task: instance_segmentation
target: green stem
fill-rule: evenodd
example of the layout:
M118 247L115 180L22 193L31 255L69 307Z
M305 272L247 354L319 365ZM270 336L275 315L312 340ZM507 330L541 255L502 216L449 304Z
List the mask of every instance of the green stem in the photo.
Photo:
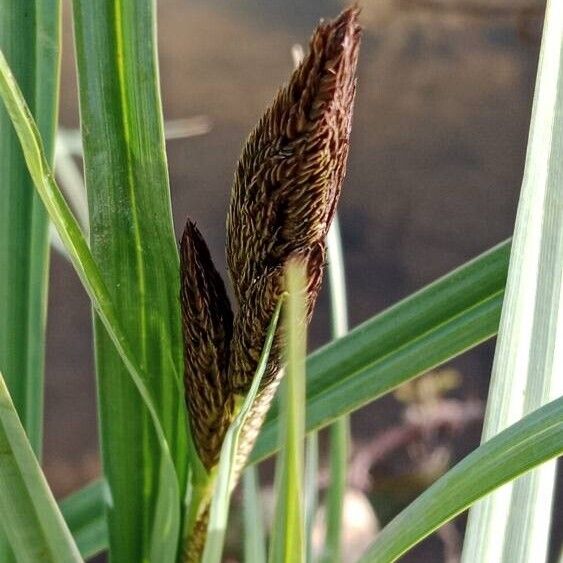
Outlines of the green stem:
M243 502L244 532L244 559L245 563L265 563L267 559L266 554L265 536L262 511L259 493L259 479L257 466L251 466L246 469L243 475L243 485L244 489Z
M318 504L318 432L311 432L306 438L306 455L305 478L305 513L306 551L306 560L309 562L313 561L313 544L312 540L313 530Z
M335 421L330 427L330 486L327 499L327 519L325 547L323 561L336 563L341 561L342 547L343 507L346 489L347 465L349 449L349 417L343 416ZM328 251L332 325L332 335L334 339L344 336L348 331L348 320L344 262L338 217L335 217L328 238Z
M345 416L336 420L330 427L330 487L328 492L327 503L326 543L323 562L340 562L342 558L343 507L346 489L347 463L349 448L349 417Z

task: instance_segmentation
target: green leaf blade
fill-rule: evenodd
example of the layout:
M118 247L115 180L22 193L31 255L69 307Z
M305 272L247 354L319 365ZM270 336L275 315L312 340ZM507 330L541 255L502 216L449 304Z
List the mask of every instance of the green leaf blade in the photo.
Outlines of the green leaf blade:
M560 164L563 151L563 4L551 1L547 4L525 167L517 214L507 285L493 367L482 440L487 440L531 411L563 394L563 362L560 335L563 328L563 213L563 171ZM547 559L551 513L556 475L555 462L545 465L478 503L470 512L463 554L463 562L504 560L516 563L522 563L532 560L539 562Z
M328 425L339 417L363 406L405 382L460 354L493 336L497 331L508 265L510 242L506 241L350 331L346 336L330 343L313 353L307 360L307 409L306 432L312 431ZM264 459L276 451L279 405L275 402L265 423L248 463Z
M0 247L0 368L4 373L14 401L35 451L41 456L43 398L43 379L48 265L48 219L40 199L36 193L8 114L2 106L0 112ZM46 152L52 162L57 117L58 85L60 61L60 6L58 0L41 0L25 3L14 0L0 0L0 48L10 62L32 111L38 117L38 125L45 139Z
M107 521L105 515L104 489L105 485L102 480L96 481L64 499L60 504L62 514L69 527L71 533L83 558L88 559L107 549L108 545L107 536L108 538Z
M48 218L42 203L35 191L8 115L0 106L0 239L0 369L4 374L17 409L35 452L41 459L43 416L43 382L49 257L48 238ZM37 0L26 2L15 0L0 0L0 49L4 51L21 83L22 88L45 139L47 153L52 161L58 110L58 88L60 64L60 0ZM0 560L8 562L9 549L0 537Z
M138 408L146 407L161 457L161 478L157 481L158 489L154 497L159 510L154 512L162 521L155 519L154 526L163 535L160 539L168 555L171 550L170 546L177 548L180 524L180 499L178 478L158 413L146 384L148 377L133 353L118 316L114 304L97 265L78 225L58 187L46 159L35 123L4 57L0 50L0 94L19 138L30 174L53 223L88 294L100 319L138 392ZM159 500L164 497L176 499L174 503L165 503L166 511L162 510L163 504ZM161 561L168 561L165 556ZM109 505L112 500L109 494Z
M324 552L322 559L324 563L339 563L342 559L343 513L347 482L347 474L350 434L350 422L348 416L342 416L329 427L330 439L329 461L330 475L330 486L327 494L326 511L327 517ZM344 261L338 216L335 216L327 240L329 266L328 270L330 287L331 305L332 335L335 339L343 337L348 331L348 313Z
M263 513L260 496L260 491L258 470L256 466L251 466L245 469L243 476L243 508L244 530L244 559L245 563L266 563L266 541L263 520Z
M144 380L152 398L178 474L177 489L183 498L187 470L188 450L187 424L183 394L182 344L179 311L179 263L171 216L156 54L155 7L151 0L134 1L130 0L93 2L74 0L74 16L86 179L88 191L92 253L100 266L127 336L148 377ZM110 550L117 561L142 560L152 552L150 537L156 540L160 534L152 531L160 504L158 486L164 469L147 411L139 403L139 397L113 344L98 320L96 326L96 350L102 447L105 468L112 500L109 517Z
M423 493L384 528L370 549L361 559L359 563L387 563L395 560L439 527L467 508L474 502L491 491L542 463L563 453L563 397L537 410L485 443L455 466Z
M306 436L305 455L305 464L304 485L305 519L306 551L306 561L314 561L314 556L313 533L319 502L319 489L318 484L319 462L319 441L317 432L312 432ZM257 466L251 465L245 470L248 471L253 469Z
M77 563L81 561L81 557L44 477L12 402L4 380L0 374L0 452L2 459L0 466L0 513L9 516L2 519L2 526L18 561L61 563Z

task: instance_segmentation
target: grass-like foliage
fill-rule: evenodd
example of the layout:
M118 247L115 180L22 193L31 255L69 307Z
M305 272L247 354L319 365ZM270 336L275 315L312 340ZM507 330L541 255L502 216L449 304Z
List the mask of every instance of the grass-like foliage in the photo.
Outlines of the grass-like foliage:
M0 373L0 449L2 453L2 462L0 466L0 485L2 489L0 496L0 509L3 515L3 529L18 559L28 561L59 561L67 563L75 563L81 560L79 552L42 473L3 379Z
M559 366L561 254L563 172L560 165L563 142L563 14L560 2L548 3L525 180L513 244L506 241L347 333L341 257L337 230L332 231L331 285L335 340L305 359L306 331L322 281L329 230L334 217L346 166L361 32L355 7L316 28L307 53L248 139L236 169L227 222L227 262L235 299L233 309L202 235L189 219L178 250L172 223L157 63L154 0L73 0L73 11L90 234L87 241L55 180L50 160L56 117L59 38L57 0L30 0L34 24L20 34L21 6L0 0L0 94L6 110L0 113L0 295L1 299L0 366L8 384L0 377L0 512L12 516L0 519L0 560L79 561L107 549L118 563L220 562L224 548L231 493L245 468L277 453L273 530L264 530L255 467L244 473L244 553L250 563L312 560L312 517L316 503L317 440L314 436L305 444L305 434L331 424L331 479L323 561L339 561L346 472L347 414L496 334L502 313L491 404L506 407L516 367L527 395L518 413L489 412L487 440L427 490L380 533L361 561L392 562L429 534L491 491L563 452L563 404L555 374ZM43 328L46 263L47 216L54 226L93 304L103 478L56 506L37 461L41 442ZM531 473L507 495L490 502L504 517L502 538L487 537L487 517L473 513L466 553L485 554L494 541L514 561L524 561L535 545L545 553L548 526L531 525L552 495L553 470L540 492L537 474ZM26 76L27 44L49 44L48 55L33 60L33 76ZM15 252L26 256L17 272L6 266ZM25 212L12 217L14 200ZM532 361L521 365L523 349Z

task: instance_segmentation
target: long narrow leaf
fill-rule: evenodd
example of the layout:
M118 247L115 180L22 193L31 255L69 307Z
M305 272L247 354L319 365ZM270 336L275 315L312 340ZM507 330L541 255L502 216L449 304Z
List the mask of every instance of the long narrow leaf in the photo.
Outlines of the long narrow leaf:
M343 512L347 481L347 465L349 446L349 418L345 416L336 420L330 427L330 481L327 493L325 546L322 561L326 563L339 563L342 559L343 546L342 541L344 530Z
M348 416L344 415L335 421L330 427L330 485L327 496L326 515L327 513L326 537L323 561L327 563L339 563L342 559L343 511L347 480L347 467L349 448L349 436L350 432ZM330 286L332 327L332 335L335 339L343 337L348 331L348 314L344 262L338 217L336 215L328 235L328 255L329 265L328 270Z
M243 475L243 507L244 529L244 563L266 563L266 545L263 518L263 512L260 497L260 488L258 478L258 470L256 466L250 466L245 471Z
M43 408L43 380L48 272L48 217L30 177L8 114L0 106L0 369L4 374L15 405L36 455L41 459ZM17 77L44 139L48 158L52 162L55 130L57 119L60 58L60 0L0 0L0 49L4 51ZM0 560L7 563L9 555L5 542L0 537Z
M411 379L456 356L493 336L498 326L506 276L510 244L506 241L354 329L344 337L328 344L311 355L307 363L307 411L306 428L308 432L326 426L342 415L357 409ZM249 459L250 463L266 458L276 451L278 406L275 402Z
M537 410L482 445L444 475L388 524L359 563L386 563L394 561L436 529L470 506L474 502L496 488L563 452L563 397Z
M102 481L96 481L65 499L59 504L63 517L69 525L70 531L83 558L88 559L107 549L108 545L107 536L108 538L107 523L104 510L104 485ZM96 514L97 518L92 518L92 514Z
M0 367L4 373L14 401L37 455L41 455L43 397L43 375L48 261L47 216L40 199L36 193L9 117L4 108L0 108L0 251ZM57 112L60 47L59 40L60 7L58 0L38 0L24 3L17 0L0 0L0 47L9 61L32 111L37 117L37 123L45 142L47 158L52 161Z
M563 299L563 166L563 3L551 0L547 6L525 169L515 229L505 298L494 363L483 436L486 440L534 409L563 394ZM478 561L543 562L547 556L552 503L556 474L556 465L553 461L492 495L474 507L470 514L463 559L467 563Z
M276 465L275 489L276 507L269 556L270 563L300 563L305 561L304 513L303 492L303 464L305 393L305 362L306 344L304 328L305 324L305 266L298 262L290 262L286 272L286 285L288 292L287 304L284 316L284 333L286 340L286 373L281 384L282 407L280 419L280 450Z
M336 363L344 380L341 388L336 380L326 386L328 391L332 386L336 391L351 386L356 376L363 381L363 398L350 406L346 396L328 406L322 418L318 412L307 419L307 431L311 431L321 426L323 418L336 419L340 414L352 412L356 403L363 404L389 392L404 382L426 371L428 367L443 362L493 336L497 331L508 264L510 243L507 241L483 254L408 298L352 330L346 337L330 343L307 358L308 382L314 379L318 386L316 393L308 392L307 410L317 394L323 394L322 382L325 375L335 374L332 367ZM276 452L277 413L268 420L251 457L251 462L255 462ZM384 371L380 360L386 359L386 350L401 369ZM399 363L403 347L407 358ZM456 337L453 343L449 340L451 333ZM98 515L92 510L91 516L94 520ZM376 378L380 374L385 374L381 381Z
M202 558L202 563L220 563L221 559L228 517L231 493L235 482L236 472L236 460L240 435L249 415L259 389L262 377L266 369L283 301L282 296L275 310L267 333L264 345L251 388L246 396L239 412L229 427L222 445L217 479L211 503L210 514L206 541Z
M318 507L319 494L318 483L319 461L319 441L317 432L311 432L306 436L305 455L304 493L305 511L306 561L311 562L314 560L313 531ZM251 465L246 470L252 470L255 466Z
M75 563L81 561L80 555L41 470L16 411L3 378L0 373L0 450L1 454L0 473L0 510L3 528L18 561L27 562Z
M155 0L73 0L73 7L86 183L88 195L91 250L102 271L124 331L146 375L144 382L150 392L177 470L181 498L184 493L188 456L188 437L182 378L183 370L179 304L179 262L172 222L156 55ZM142 406L121 359L100 321L96 320L96 366L98 382L98 404L104 469L113 502L109 508L110 551L115 561L138 561L148 557L155 540L163 550L171 539L160 535L158 494L160 451L152 432L149 414Z
M150 415L158 443L162 453L158 475L158 489L157 499L168 499L166 503L158 503L159 510L155 525L159 524L157 533L164 551L160 555L160 561L166 561L175 554L180 524L180 497L177 477L164 432L150 393L144 382L147 378L131 350L130 345L121 326L114 306L101 274L76 221L64 199L54 179L43 152L41 140L33 119L2 53L0 51L0 94L9 113L21 143L28 168L40 196L68 252L74 267L91 299L96 311L127 369Z

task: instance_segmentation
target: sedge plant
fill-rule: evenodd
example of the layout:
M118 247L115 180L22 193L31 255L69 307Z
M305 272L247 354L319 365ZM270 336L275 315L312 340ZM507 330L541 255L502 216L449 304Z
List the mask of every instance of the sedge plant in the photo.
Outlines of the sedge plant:
M155 7L153 0L72 0L90 232L87 240L54 179L51 163L56 113L60 6L56 0L30 0L29 5L2 0L0 74L1 124L0 216L18 227L2 228L0 284L3 300L22 302L29 325L40 326L44 317L46 216L52 222L93 304L103 478L56 505L39 467L43 332L29 333L9 308L0 336L0 396L0 555L2 561L79 561L107 549L112 561L121 562L221 561L230 496L242 470L279 451L276 469L276 515L269 545L259 525L252 529L252 515L260 514L255 472L245 473L246 536L245 551L247 561L311 561L310 518L305 507L313 479L304 480L304 435L333 423L333 473L339 486L330 495L328 524L333 531L323 558L338 562L346 444L346 424L342 417L496 334L509 271L509 297L504 306L501 341L512 338L511 311L538 302L532 333L537 330L546 381L557 366L559 314L542 324L547 302L557 309L561 265L557 233L563 232L558 214L518 214L517 234L536 227L546 246L529 254L524 235L503 243L357 327L305 358L305 333L321 283L329 233L345 173L355 91L360 32L357 8L351 8L314 31L308 52L249 137L235 172L227 223L227 261L235 300L234 312L201 233L189 218L178 249L172 224L157 63ZM555 392L538 393L531 387L524 411L433 485L382 531L361 561L391 562L479 498L563 452L563 399ZM544 204L551 207L563 191L563 171L555 163L563 142L563 37L561 3L551 2L547 12L534 118L548 124L550 136L531 135L527 170L548 170L548 175L528 174L528 185L549 186ZM514 497L530 500L520 511L538 512L533 477L515 486ZM533 257L540 282L521 286L517 283ZM524 527L507 504L507 538ZM33 45L49 44L51 56L43 59L24 47L31 37ZM26 257L16 275L8 265L18 251ZM31 12L34 24L22 35L18 27ZM306 450L314 457L314 440ZM537 110L547 100L547 113ZM31 78L21 69L34 68Z

